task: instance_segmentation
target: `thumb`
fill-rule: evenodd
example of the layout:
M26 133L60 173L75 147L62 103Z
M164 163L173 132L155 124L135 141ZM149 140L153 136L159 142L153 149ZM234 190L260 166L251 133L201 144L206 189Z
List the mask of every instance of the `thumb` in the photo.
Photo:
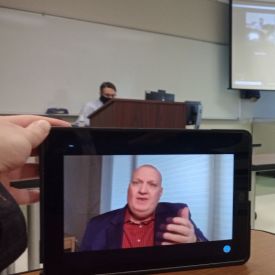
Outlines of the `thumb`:
M38 146L38 145L42 143L42 141L46 138L49 133L51 126L49 122L45 120L39 120L30 124L25 128L26 134L26 136L29 142L31 143L33 149L34 148Z
M186 219L189 219L189 208L187 207L185 207L179 210L179 216Z

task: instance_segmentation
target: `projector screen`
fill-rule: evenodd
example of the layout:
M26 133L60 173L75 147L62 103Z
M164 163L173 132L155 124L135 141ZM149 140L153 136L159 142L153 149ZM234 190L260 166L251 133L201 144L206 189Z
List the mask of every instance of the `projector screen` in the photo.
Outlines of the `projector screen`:
M231 0L231 11L232 9L231 19L231 88L235 89L258 90L275 90L275 1L263 2L265 1L249 1Z

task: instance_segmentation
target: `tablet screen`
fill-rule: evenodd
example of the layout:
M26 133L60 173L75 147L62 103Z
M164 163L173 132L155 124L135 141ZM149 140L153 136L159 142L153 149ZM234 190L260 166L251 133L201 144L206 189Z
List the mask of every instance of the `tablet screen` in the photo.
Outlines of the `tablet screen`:
M191 154L181 155L128 155L64 156L64 237L69 235L75 237L76 245L75 249L67 252L141 247L165 244L165 238L154 236L155 234L174 233L164 228L169 224L175 224L168 218L179 217L184 221L190 219L195 231L195 239L185 240L190 242L203 241L232 240L233 223L233 188L234 154ZM175 241L167 240L166 243L180 244ZM159 212L165 211L169 212L164 214ZM183 243L185 235L181 236ZM181 235L177 231L174 235ZM135 236L131 237L132 230ZM186 226L182 226L184 231Z
M251 135L244 131L226 130L129 130L79 128L65 129L57 128L52 130L42 147L41 160L42 199L41 216L41 236L42 260L47 275L57 271L72 274L150 272L242 263L248 259L250 252L250 208L248 193L250 189L251 143Z

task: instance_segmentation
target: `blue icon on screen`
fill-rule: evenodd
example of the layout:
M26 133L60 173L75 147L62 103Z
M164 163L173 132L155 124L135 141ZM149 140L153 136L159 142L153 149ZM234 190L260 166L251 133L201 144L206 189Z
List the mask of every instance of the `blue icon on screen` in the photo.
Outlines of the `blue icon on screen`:
M231 246L229 245L225 245L223 248L224 253L229 253L231 250Z

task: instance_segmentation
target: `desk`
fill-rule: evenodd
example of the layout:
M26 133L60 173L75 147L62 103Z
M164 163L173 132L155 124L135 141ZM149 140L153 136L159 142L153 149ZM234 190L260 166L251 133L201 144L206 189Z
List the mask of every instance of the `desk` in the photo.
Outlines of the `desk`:
M251 256L248 262L242 265L222 267L216 268L208 268L193 270L174 272L166 273L162 273L158 275L162 275L211 275L230 275L234 274L239 275L270 275L275 274L275 235L265 232L252 230L251 233L252 244L251 251ZM39 275L38 270L37 272L20 273L26 275Z
M189 271L185 271L165 273L168 275L207 275L230 275L234 274L239 275L270 275L275 274L275 235L267 233L261 231L257 231L251 230L251 256L248 262L242 265L222 267L216 268L207 268Z
M252 157L252 170L257 172L258 171L274 171L275 169L275 154L254 154Z

